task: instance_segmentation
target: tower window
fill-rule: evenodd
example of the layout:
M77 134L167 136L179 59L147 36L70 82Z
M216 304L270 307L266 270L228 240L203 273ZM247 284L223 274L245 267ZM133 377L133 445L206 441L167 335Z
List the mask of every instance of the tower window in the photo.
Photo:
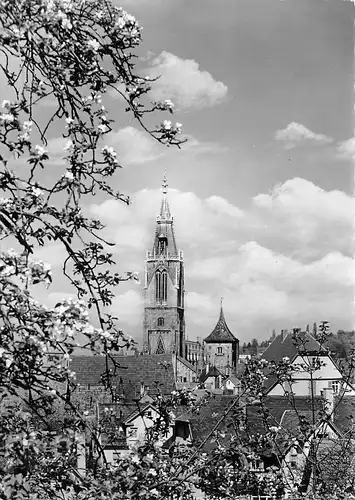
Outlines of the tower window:
M167 239L165 235L161 234L159 237L158 250L160 254L165 254L167 246Z
M160 302L165 302L167 299L167 273L164 269L164 271L157 271L155 275L156 291L156 300Z
M217 354L223 354L222 347L217 347Z
M157 323L159 327L163 327L164 325L164 319L163 317L159 317L157 321Z

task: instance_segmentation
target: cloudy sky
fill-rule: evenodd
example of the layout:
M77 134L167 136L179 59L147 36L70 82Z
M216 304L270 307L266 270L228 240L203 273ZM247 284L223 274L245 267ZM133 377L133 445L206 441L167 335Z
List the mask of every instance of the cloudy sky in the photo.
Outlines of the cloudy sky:
M142 23L144 39L138 63L147 76L161 75L152 92L153 99L170 98L176 105L175 120L181 122L189 141L180 151L165 148L155 143L121 112L120 102L112 100L110 108L118 122L112 139L124 168L116 177L117 187L133 199L130 208L113 201L99 199L87 209L106 223L108 236L116 243L115 254L118 271L135 270L143 272L145 252L152 244L162 176L167 168L170 206L174 216L177 244L184 252L186 271L186 324L188 338L206 337L218 319L220 298L224 296L224 308L229 327L241 341L268 338L273 329L290 328L324 320L330 321L334 330L353 327L353 229L354 215L352 159L354 154L353 87L353 4L335 0L125 0L120 3ZM122 284L112 307L126 332L141 340L143 306L141 285ZM60 282L49 297L54 300L69 290ZM54 246L49 256L55 265L59 257Z

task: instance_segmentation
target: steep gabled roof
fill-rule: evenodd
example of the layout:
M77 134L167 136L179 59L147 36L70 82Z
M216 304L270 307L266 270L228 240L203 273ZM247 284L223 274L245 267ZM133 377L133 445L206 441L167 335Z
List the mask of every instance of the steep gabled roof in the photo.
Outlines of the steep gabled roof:
M223 374L214 366L207 371L209 372L204 372L200 375L200 379L199 379L201 383L205 382L208 378L213 377L223 376Z
M241 385L241 381L234 375L232 374L228 376L227 377L224 382L224 384L229 380L233 383L235 387L237 387Z
M281 361L283 357L288 357L292 362L298 354L314 353L325 354L326 350L321 345L309 332L300 332L296 334L296 340L292 332L278 335L262 354L262 358L268 361L273 361L277 362Z
M236 400L236 396L215 395L206 400L199 408L198 411L191 410L177 417L175 421L187 422L190 424L190 428L192 432L192 438L196 446L203 443L215 425L221 418L224 414ZM233 422L233 409L221 423L218 429L222 434L218 436L220 445L226 445L230 442L232 431L231 423ZM206 452L217 448L218 444L212 434L203 446L202 450Z
M114 356L115 364L110 360L108 362L114 382L118 389L124 393L126 399L131 400L139 396L143 382L145 388L149 387L150 394L156 394L160 391L164 394L170 394L175 388L175 383L172 354L163 354L161 355L119 356ZM105 365L106 360L104 356L73 356L70 365L71 370L75 372L75 382L83 386L98 386L102 384L101 378L105 373L106 366Z
M229 328L226 322L224 315L222 304L221 305L220 314L219 319L215 327L208 337L204 338L204 342L209 343L234 343L234 342L238 343L239 341L232 333Z

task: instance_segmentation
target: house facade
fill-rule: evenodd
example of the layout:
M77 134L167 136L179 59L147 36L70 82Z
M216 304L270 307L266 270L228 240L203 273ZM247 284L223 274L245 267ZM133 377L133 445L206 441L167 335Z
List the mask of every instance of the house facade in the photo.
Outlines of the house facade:
M355 396L355 391L351 384L345 380L343 375L332 358L329 352L308 332L301 332L291 333L287 331L282 331L273 341L261 356L268 361L278 363L284 359L288 360L291 366L291 379L286 381L280 381L272 376L268 376L265 382L266 392L268 396L281 396L288 393L291 393L297 396L321 396L324 390L331 389L335 395L346 394L351 396Z

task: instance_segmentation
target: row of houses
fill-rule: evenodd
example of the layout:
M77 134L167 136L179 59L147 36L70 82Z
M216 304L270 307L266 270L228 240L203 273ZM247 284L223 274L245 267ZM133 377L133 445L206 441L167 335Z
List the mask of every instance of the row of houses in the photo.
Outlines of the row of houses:
M244 466L263 474L272 467L278 468L291 486L305 491L309 486L315 471L309 466L316 453L347 439L351 441L355 414L355 390L338 368L332 357L311 334L298 332L297 337L283 333L276 337L263 354L263 358L270 363L283 363L292 367L291 377L279 380L273 372L266 370L264 388L261 397L253 401L243 396L243 375L222 373L216 366L207 365L201 375L188 380L188 373L193 373L186 359L180 359L175 354L119 356L110 361L107 367L105 358L100 356L72 356L70 367L75 374L76 388L70 399L85 415L92 428L100 429L98 436L107 461L112 462L133 452L139 444L144 442L147 430L159 416L156 401L157 396L167 396L183 385L190 388L196 400L200 400L199 411L193 411L187 406L181 405L174 409L170 426L160 443L162 449L171 454L181 447L193 448L200 446L203 453L212 453L220 446L227 446L237 436L244 445L257 436L267 436L268 446L259 449L258 455L245 453ZM85 432L79 439L78 470L85 469L95 457L95 448ZM179 381L177 375L178 362L186 366L186 383ZM224 414L217 432L210 433ZM60 435L57 440L64 445ZM110 385L106 378L109 373Z

